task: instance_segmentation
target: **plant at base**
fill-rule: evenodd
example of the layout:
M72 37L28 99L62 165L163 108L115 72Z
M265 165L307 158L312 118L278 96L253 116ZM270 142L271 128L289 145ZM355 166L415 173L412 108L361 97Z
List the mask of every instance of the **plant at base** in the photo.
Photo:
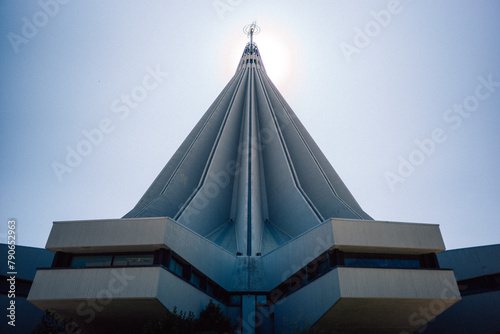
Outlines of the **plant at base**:
M146 323L142 330L142 334L159 334L163 333L176 334L190 334L194 333L194 321L195 323L194 313L192 312L187 313L183 311L177 312L177 307L174 307L172 311L162 316L158 319L152 320Z
M46 310L40 321L36 326L31 332L31 334L45 334L64 333L79 334L81 331L76 324L70 319L66 319L60 320L54 311L53 312Z
M224 334L227 333L232 333L233 327L231 323L231 319L222 312L220 305L214 303L211 299L209 303L200 313L200 318L196 322L196 332Z
M210 300L209 304L200 312L200 318L196 319L193 312L186 313L182 311L177 314L177 307L174 307L172 311L164 315L157 319L152 320L146 323L142 328L141 334L216 334L228 334L233 332L233 326L231 323L231 319L222 312L221 306Z

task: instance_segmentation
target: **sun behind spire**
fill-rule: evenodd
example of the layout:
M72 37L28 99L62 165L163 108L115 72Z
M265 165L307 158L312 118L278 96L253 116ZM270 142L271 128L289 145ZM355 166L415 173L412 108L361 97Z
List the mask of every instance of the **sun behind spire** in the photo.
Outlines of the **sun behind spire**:
M250 38L250 42L249 44L250 48L250 52L253 53L255 48L254 49L255 44L253 42L253 35L256 34L260 33L260 29L261 30L259 26L258 27L255 20L252 24L248 25L247 25L243 28L243 32Z

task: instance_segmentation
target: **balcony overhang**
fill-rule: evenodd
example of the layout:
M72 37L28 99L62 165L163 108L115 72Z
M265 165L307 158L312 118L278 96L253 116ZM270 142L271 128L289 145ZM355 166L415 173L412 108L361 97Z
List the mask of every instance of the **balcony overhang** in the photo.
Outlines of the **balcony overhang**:
M262 257L262 264L264 268L273 268L266 271L268 285L266 289L271 289L279 284L309 262L330 249L337 249L348 252L394 254L410 254L417 255L431 253L438 253L446 249L439 229L439 225L365 220L343 219L336 219L332 218L290 241Z
M231 253L191 230L167 217L139 218L81 221L54 222L46 247L48 250L74 253L151 252L159 248L171 249L199 270L229 291L270 291L297 270L327 250L335 248L345 251L354 252L398 254L414 254L437 253L445 249L438 225L346 219L330 219L293 239L266 255L242 259ZM251 263L260 270L245 270L245 263Z
M165 241L165 236L170 219L161 217L162 218L120 219L96 220L68 221L54 222L48 240L46 244L46 248L55 252L59 251L71 253L82 253L115 252L126 251L128 252L153 251L159 248L166 248Z
M219 284L226 287L231 285L232 278L225 273L232 271L236 260L236 255L229 252L193 231L167 217L156 217L154 218L142 218L72 221L54 222L46 245L47 249L55 252L59 251L76 254L94 253L145 252L152 252L160 248L170 249L179 255L206 275Z
M186 312L191 311L198 315L202 306L207 305L212 297L208 295L161 267L109 267L99 268L38 269L27 299L34 305L42 310L51 310L66 318L70 318L86 328L102 327L110 323L116 323L118 319L129 326L136 324L143 324L147 319L156 318L175 307Z
M445 250L445 246L439 229L439 225L435 224L410 223L379 221L340 219L330 219L332 234L334 242L333 247L344 251L353 252L397 254L414 254L437 253Z
M286 297L285 302L276 304L275 318L277 322L277 331L289 331L287 320L292 319L302 319L318 329L325 329L334 328L343 333L400 333L406 331L410 333L419 328L450 307L461 299L452 270L358 268L339 267L326 274L318 279Z

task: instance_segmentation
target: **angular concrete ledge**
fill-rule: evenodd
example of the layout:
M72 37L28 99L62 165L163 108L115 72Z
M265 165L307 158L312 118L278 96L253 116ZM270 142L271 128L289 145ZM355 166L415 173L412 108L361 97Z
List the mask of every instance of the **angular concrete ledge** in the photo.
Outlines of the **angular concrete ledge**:
M336 248L346 251L371 253L420 254L443 251L444 245L438 225L385 222L366 220L340 219L330 219L263 256L252 257L245 260L227 251L209 240L171 219L166 217L159 218L141 218L83 221L54 222L46 247L54 252L59 251L71 253L97 253L153 251L160 248L167 248L172 250L228 291L270 291L301 268L329 249ZM251 263L254 270L246 270L241 261Z
M229 252L205 238L167 217L157 218L139 218L81 221L54 222L45 248L55 252L59 251L78 254L93 253L136 252L152 252L160 248L167 248L172 250L214 281L227 289L232 285L232 277L226 273L232 273L236 260L236 255Z
M338 219L330 219L334 241L334 247L344 251L374 253L420 254L431 253L438 253L444 250L445 246L439 229L439 225L435 224L423 224L395 222L339 219Z
M55 252L59 251L79 253L83 253L131 251L153 251L161 247L165 247L164 242L168 218L143 218L139 219L121 219L76 221L54 222L46 246L46 248Z
M315 328L322 329L334 328L343 333L399 333L403 331L412 332L417 329L460 300L460 294L452 271L448 270L357 268L340 267L335 269L288 296L283 302L278 302L275 306L275 318L277 326L277 332L286 332L290 330L290 319L300 319L305 323L313 324ZM315 318L303 318L304 314L317 316Z
M139 319L141 324L145 319L161 315L176 306L178 310L191 311L197 315L213 298L184 281L161 267L119 267L115 268L56 269L38 270L27 300L42 310L49 309L70 318L80 323L87 322L95 317L101 321L108 319L115 319L118 313L122 319ZM226 306L221 305L224 311Z
M262 257L263 266L266 270L267 284L267 289L272 289L301 268L326 251L335 248L345 251L363 253L406 254L415 254L438 253L445 249L444 243L438 225L430 224L423 224L346 219L330 219L301 235L291 240L282 246Z
M53 301L76 300L91 298L107 297L111 295L113 299L136 298L156 298L160 273L163 269L159 267L123 267L111 268L108 267L104 268L85 268L63 269L38 269L28 296L28 300L40 308L44 309L43 304L45 300Z

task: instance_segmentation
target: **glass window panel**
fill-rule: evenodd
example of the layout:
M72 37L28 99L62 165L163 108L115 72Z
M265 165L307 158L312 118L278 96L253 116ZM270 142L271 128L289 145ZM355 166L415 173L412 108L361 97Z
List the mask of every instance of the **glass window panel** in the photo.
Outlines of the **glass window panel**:
M134 266L153 265L153 258L154 258L153 254L145 254L143 255L117 255L114 257L113 266Z
M213 284L209 283L207 287L207 292L208 294L213 296L215 292L215 286Z
M323 261L318 264L318 271L319 273L323 273L327 271L328 269L328 265L327 261Z
M182 265L177 261L173 258L171 258L170 261L169 267L170 271L171 271L177 275L182 277L183 269Z
M458 281L458 283L460 291L470 294L481 292L487 290L487 281L486 281L484 276L483 276L475 278Z
M492 280L494 284L494 288L499 289L500 287L500 274L496 274L492 275Z
M420 268L421 266L420 260L408 258L409 259L402 259L387 257L387 258L382 256L378 257L368 257L356 256L354 257L347 257L343 260L346 266L366 267L381 268Z
M200 276L195 273L192 273L191 277L190 282L197 287L200 288L201 278Z
M112 256L106 255L108 256L105 255L101 256L74 256L71 262L71 267L102 267L111 266Z

